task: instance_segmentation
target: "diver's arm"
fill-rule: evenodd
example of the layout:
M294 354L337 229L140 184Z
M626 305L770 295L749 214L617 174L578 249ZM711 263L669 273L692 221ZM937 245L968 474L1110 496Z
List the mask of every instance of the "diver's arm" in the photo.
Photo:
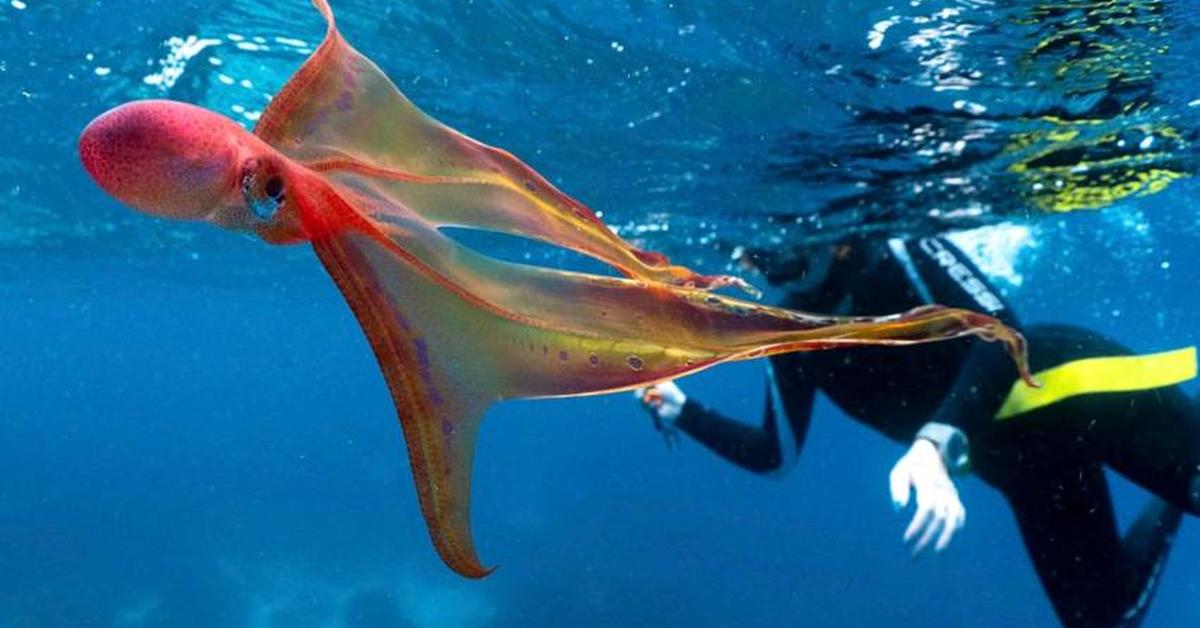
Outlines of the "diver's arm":
M675 384L670 382L639 391L638 396L660 426L682 430L694 439L723 458L745 469L759 473L777 472L787 467L797 456L807 432L815 390L810 386L789 386L786 395L780 393L776 378L770 377L768 381L768 394L762 426L753 426L725 416L687 397Z
M890 475L889 484L893 502L897 509L906 508L911 494L916 496L916 508L912 519L904 534L904 541L912 544L914 555L922 553L936 538L935 551L945 550L957 531L964 525L966 512L951 477L967 473L969 468L971 439L990 421L1017 375L1003 350L994 352L984 342L976 342L963 364L958 377L950 392L929 421L916 432L910 450L897 462Z
M893 247L893 253L898 251L915 290L931 303L980 311L996 318L1009 327L1021 329L1016 313L1000 291L963 251L948 238L932 237L910 242L898 242ZM959 369L957 380L930 422L955 427L969 440L988 424L1019 374L1005 353L980 340L971 340L972 345ZM948 461L954 471L953 461Z
M976 437L991 424L997 411L1020 376L1004 351L993 351L988 342L972 341L973 345L963 362L954 384L927 424L949 426L961 433L966 442L968 460L961 461L947 459L952 471L961 468L964 472L969 463L969 447ZM935 438L934 442L942 442Z
M935 551L943 551L965 523L966 512L952 478L969 470L971 436L977 433L993 415L1005 391L1004 382L1010 387L1015 375L1003 351L992 352L981 342L977 342L970 352L951 391L928 422L918 430L907 453L896 463L889 476L889 486L894 506L899 510L907 507L911 496L915 496L916 505L913 516L903 535L904 543L911 543L914 556L920 554L932 544Z

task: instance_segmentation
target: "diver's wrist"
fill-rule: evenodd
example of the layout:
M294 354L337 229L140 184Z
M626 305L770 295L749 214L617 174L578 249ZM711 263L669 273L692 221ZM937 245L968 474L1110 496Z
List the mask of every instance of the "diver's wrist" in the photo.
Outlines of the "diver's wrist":
M935 446L948 473L954 476L965 475L970 469L969 442L965 433L956 427L945 423L928 422L916 433L915 440L926 440Z

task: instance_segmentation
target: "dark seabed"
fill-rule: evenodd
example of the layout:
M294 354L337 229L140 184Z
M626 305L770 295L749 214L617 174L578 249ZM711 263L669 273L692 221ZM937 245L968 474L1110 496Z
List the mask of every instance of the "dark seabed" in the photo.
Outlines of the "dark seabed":
M969 523L945 554L912 562L899 538L908 519L890 508L886 476L903 448L851 421L821 399L801 461L783 477L764 478L735 469L690 441L671 451L628 395L500 404L487 416L475 461L473 523L482 559L501 569L479 583L456 577L434 555L419 513L398 426L381 377L352 315L307 247L275 248L205 226L157 221L117 205L90 182L75 156L76 135L93 116L128 99L166 97L204 105L251 126L271 96L319 41L322 23L305 0L1 0L0 15L0 360L0 628L52 627L713 626L1054 626L1055 620L1000 494L973 477L960 483ZM1200 11L1184 1L805 1L772 3L567 1L410 3L397 0L334 0L342 31L423 109L482 141L507 148L595 210L624 236L706 272L736 271L732 250L826 241L856 229L919 235L954 229L1028 322L1077 322L1146 352L1196 344L1200 237L1195 185ZM1200 626L1200 527L1188 519L1179 535L1145 626ZM762 402L763 364L753 361L703 372L686 384L721 409L757 420ZM556 265L562 254L503 240L498 255ZM1122 523L1140 508L1145 493L1112 475Z

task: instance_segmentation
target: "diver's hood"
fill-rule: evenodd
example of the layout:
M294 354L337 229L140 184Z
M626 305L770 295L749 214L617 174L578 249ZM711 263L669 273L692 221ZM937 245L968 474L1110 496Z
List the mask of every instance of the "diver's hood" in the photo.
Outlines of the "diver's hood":
M828 280L835 261L837 245L821 243L808 246L782 250L772 249L757 249L747 253L749 262L759 271L772 286L790 293L809 293L819 290Z

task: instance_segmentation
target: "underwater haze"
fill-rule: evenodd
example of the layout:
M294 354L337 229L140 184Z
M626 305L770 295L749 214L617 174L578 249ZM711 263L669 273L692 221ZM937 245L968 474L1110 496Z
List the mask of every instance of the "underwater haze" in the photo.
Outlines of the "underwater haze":
M500 403L483 422L475 461L472 520L480 557L500 569L482 581L461 579L444 566L430 546L388 391L354 317L308 247L272 247L205 226L156 220L117 204L89 180L75 153L79 133L93 117L129 99L169 98L208 107L251 128L273 95L321 41L323 22L306 0L0 0L0 491L0 628L64 627L433 628L556 626L1058 626L1001 494L974 477L959 482L968 522L947 551L913 560L900 538L909 516L892 511L886 477L903 449L820 399L802 457L784 476L759 477L729 465L689 439L671 449L630 395ZM1075 323L1147 352L1198 344L1200 193L1195 178L1200 110L1200 8L1185 0L798 0L790 2L552 0L486 1L333 0L341 31L422 109L474 138L512 151L632 242L707 273L732 272L767 287L733 260L738 249L808 247L855 232L919 236L950 232L1016 307L1025 323ZM1185 518L1144 626L1200 626L1200 524ZM683 382L715 407L752 421L762 416L764 364L755 361L717 367ZM570 264L561 252L508 238L482 239L492 255L548 265ZM1112 474L1120 521L1126 525L1146 500L1144 491Z

